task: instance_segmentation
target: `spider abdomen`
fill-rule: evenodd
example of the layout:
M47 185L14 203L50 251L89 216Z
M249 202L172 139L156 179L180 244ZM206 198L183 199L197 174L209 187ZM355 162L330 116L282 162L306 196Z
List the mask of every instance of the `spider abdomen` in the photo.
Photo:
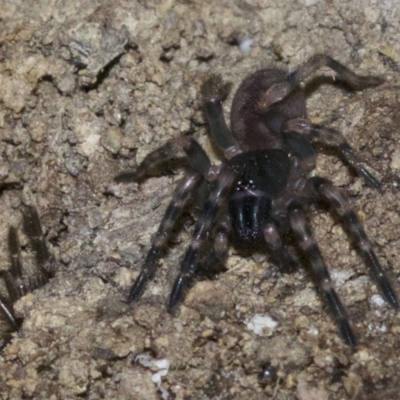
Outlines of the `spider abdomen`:
M306 118L307 114L305 93L301 90L295 90L286 97L284 101L265 107L264 102L264 97L273 85L281 83L287 79L288 75L286 71L274 68L270 68L257 71L244 80L235 94L231 111L231 126L233 135L240 143L242 148L246 151L251 151L257 149L273 149L282 148L282 139L280 135L284 123L292 119L301 118Z

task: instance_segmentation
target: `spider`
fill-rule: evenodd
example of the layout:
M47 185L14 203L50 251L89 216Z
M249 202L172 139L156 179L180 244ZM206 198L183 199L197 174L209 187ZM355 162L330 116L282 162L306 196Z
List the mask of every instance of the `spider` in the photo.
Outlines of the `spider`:
M8 238L8 245L10 253L10 260L11 268L8 270L1 271L0 275L5 285L7 296L0 295L0 313L3 324L0 340L0 349L4 348L6 344L10 341L12 334L20 328L22 321L15 316L13 310L13 306L16 301L31 291L45 285L53 275L52 272L54 268L54 259L49 253L42 230L38 213L35 206L23 206L22 219L24 231L28 238L35 255L36 263L38 267L34 274L27 274L23 267L21 260L19 237L17 231L14 227L9 227Z
M201 90L205 114L213 140L225 158L219 167L212 166L207 154L191 136L177 137L146 156L135 172L125 172L115 177L117 182L139 182L146 178L157 165L175 157L183 149L190 167L178 186L163 218L140 272L129 293L128 302L133 304L140 298L148 282L153 276L176 221L190 199L198 213L190 244L184 256L169 299L168 309L171 313L184 299L193 278L226 259L230 243L238 249L257 251L267 247L277 258L282 266L290 267L298 264L299 259L290 251L293 240L310 268L312 276L334 319L345 342L354 349L358 343L343 305L335 290L329 273L306 216L310 203L325 202L341 219L355 242L371 276L387 303L398 309L397 296L376 255L368 238L345 193L325 178L308 176L315 167L316 152L312 145L316 142L336 150L349 165L372 187L379 190L381 185L360 162L340 132L311 122L307 119L306 96L301 86L305 80L322 67L327 67L334 71L339 79L355 90L376 87L385 81L379 77L358 75L327 55L320 54L313 57L290 73L278 68L262 69L248 76L241 84L234 97L231 109L231 130L227 127L221 105L229 90L229 85L222 82L221 78L213 76L204 83Z

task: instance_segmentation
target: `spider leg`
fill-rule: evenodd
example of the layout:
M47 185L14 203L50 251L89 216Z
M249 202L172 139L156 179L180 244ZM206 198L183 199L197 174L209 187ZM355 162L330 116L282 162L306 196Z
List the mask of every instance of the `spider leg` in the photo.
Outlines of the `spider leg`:
M13 313L12 304L26 293L26 288L23 280L22 271L22 267L20 259L20 251L18 235L14 227L10 227L8 235L8 243L10 254L11 267L10 270L2 271L1 276L4 280L8 295L8 299L1 297L0 300L0 310L9 323L12 330L16 330L19 328L19 324ZM5 338L4 343L1 343L0 348L8 342Z
M278 227L274 222L270 222L265 226L263 230L264 238L266 242L269 247L274 253L278 259L284 271L293 271L298 264L298 260L294 257L285 245L285 244L282 240Z
M217 145L223 152L225 158L229 159L242 152L239 144L230 131L226 123L223 112L222 102L226 97L229 91L230 85L228 84L223 84L222 79L218 76L214 75L203 84L202 89L202 94L206 117L210 127L211 137Z
M310 264L316 283L321 290L324 297L346 343L354 348L357 346L357 340L355 336L348 320L347 314L343 305L333 286L333 284L326 266L316 242L312 235L310 226L306 218L303 210L301 206L295 204L290 207L289 214L289 218L291 227L297 238L300 246Z
M359 249L371 276L383 297L392 307L397 308L399 307L398 299L388 277L380 264L369 240L358 218L351 206L344 193L336 187L329 181L322 178L316 177L310 179L310 183L313 187L315 193L322 197L338 214L346 224L350 233Z
M152 241L152 245L148 253L140 273L133 285L128 296L128 303L134 303L139 299L143 292L149 279L152 277L157 267L157 261L161 258L165 246L168 240L175 223L182 213L184 208L191 196L192 191L205 179L198 173L192 171L187 173L178 185L173 198L161 222L157 232Z
M8 270L2 272L2 276L6 285L10 300L14 302L26 294L28 290L24 281L23 276L23 269L21 261L20 248L18 233L14 227L10 227L8 234L8 246L10 253L10 258L11 268Z
M202 260L200 268L204 274L208 274L215 273L215 266L220 263L226 258L228 254L229 242L229 234L232 230L232 226L230 218L228 214L225 214L218 223L213 233L213 248L211 252Z
M49 270L52 258L49 254L44 238L38 214L36 208L32 206L25 206L23 210L23 228L29 239L34 250L39 271L36 277L24 277L24 271L21 260L20 245L18 234L14 227L10 227L8 235L8 245L10 253L10 269L1 273L5 283L8 294L8 300L0 297L0 310L9 322L13 331L19 329L19 323L15 317L12 310L12 304L31 290L44 285L48 280L51 274Z
M196 171L206 177L210 170L211 164L207 155L197 141L190 136L184 136L169 140L169 141L159 148L148 154L134 172L125 172L120 174L115 177L115 182L137 182L142 180L151 173L151 172L157 165L177 157L182 149L186 154L190 166Z
M12 331L18 330L19 326L19 324L12 311L12 308L5 299L0 299L0 309L2 314L3 314L10 324L11 328ZM1 341L0 344L0 349L2 349L3 345L3 341ZM5 343L9 341L8 340L4 340L4 344L7 344Z
M228 195L234 180L235 176L233 172L227 168L223 168L220 173L205 203L204 208L197 221L192 236L192 241L185 255L180 268L180 272L175 281L170 297L168 307L170 313L184 300L186 290L192 278L201 265L199 258L199 251L201 246L207 239L218 211Z
M53 274L54 260L50 254L45 240L39 217L37 210L34 206L24 206L23 215L23 229L28 237L36 258L36 263L39 270L35 277L36 282L30 284L29 290L45 285Z
M351 86L355 90L359 90L380 85L385 81L382 78L373 76L361 76L356 74L329 56L322 54L317 54L312 57L306 62L298 67L296 70L289 74L287 81L274 84L266 93L263 104L263 106L267 107L272 104L282 100L293 91L310 76L322 67L327 67L336 72L339 78Z
M290 131L294 131L306 135L313 142L319 142L325 145L337 148L343 157L357 172L366 182L369 186L380 191L381 183L374 177L373 177L357 158L352 149L341 133L335 130L317 124L313 124L306 119L300 119L294 119L287 122L287 129Z

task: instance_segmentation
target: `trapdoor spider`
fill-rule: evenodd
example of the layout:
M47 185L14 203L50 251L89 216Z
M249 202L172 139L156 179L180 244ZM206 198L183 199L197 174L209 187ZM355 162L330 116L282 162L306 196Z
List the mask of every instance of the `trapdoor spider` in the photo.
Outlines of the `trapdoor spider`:
M22 214L23 229L29 240L31 246L34 252L37 269L34 273L28 274L24 269L21 261L20 246L17 230L13 227L9 227L8 238L8 245L10 253L10 262L11 266L9 270L1 271L1 277L5 285L5 289L8 295L0 294L0 314L5 325L2 329L0 340L0 350L10 341L13 332L18 330L22 321L14 316L13 307L17 300L31 291L40 287L44 286L52 275L54 260L50 255L43 234L38 213L34 206L24 206Z
M334 288L327 268L311 230L306 214L310 203L323 200L340 216L355 242L372 278L386 301L393 307L398 307L397 297L373 250L370 242L345 193L323 177L307 177L315 166L316 154L311 143L317 142L336 149L348 164L373 188L380 189L380 184L359 161L340 132L310 122L307 118L306 95L299 85L321 67L328 67L336 73L338 78L355 90L374 87L383 83L383 79L372 76L359 76L327 55L316 55L291 73L275 68L259 70L245 79L235 94L231 110L231 132L227 127L223 113L222 104L229 88L217 77L211 77L202 85L202 97L212 139L224 155L225 160L219 168L213 167L207 155L200 145L190 136L173 139L147 156L135 172L122 173L115 178L119 182L140 181L150 174L156 165L176 156L180 149L186 153L190 167L177 189L154 238L141 271L130 292L128 302L133 303L139 299L156 269L174 225L190 199L201 210L195 225L190 245L184 257L170 296L168 307L170 312L181 303L194 276L220 262L227 256L229 243L240 249L259 250L266 246L275 254L284 267L297 264L297 259L289 249L292 236L297 242L305 258L346 343L355 349L357 340L348 320L345 309Z

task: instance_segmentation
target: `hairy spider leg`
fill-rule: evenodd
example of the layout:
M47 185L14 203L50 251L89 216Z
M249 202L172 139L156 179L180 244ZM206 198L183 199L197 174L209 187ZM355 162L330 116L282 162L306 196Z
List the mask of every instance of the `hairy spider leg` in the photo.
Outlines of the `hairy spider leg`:
M128 303L134 303L140 298L144 291L148 281L153 275L157 266L158 261L161 257L165 246L169 238L174 225L194 192L198 196L194 200L197 207L201 206L195 202L200 202L207 190L206 180L212 178L212 170L211 163L207 155L201 146L191 136L185 136L168 141L166 144L147 155L135 172L129 172L118 175L115 179L118 182L140 181L158 164L176 157L178 151L184 151L193 170L187 173L178 185L173 198L161 222L157 232L152 241L152 246L147 255L140 274L135 281L130 291L128 298Z
M228 214L225 214L218 222L216 227L213 230L213 234L212 238L213 242L213 248L201 261L199 269L201 269L202 273L211 275L215 270L215 266L220 263L227 258L229 246L229 235L232 230L232 226L230 218Z
M29 290L40 287L46 284L53 275L54 259L50 254L46 243L39 217L38 213L35 207L26 205L23 210L23 229L28 237L36 258L36 263L40 272L35 275L35 283L29 283Z
M211 165L209 158L198 142L190 136L185 136L172 139L159 148L148 154L134 172L125 172L120 174L115 177L115 182L137 182L142 180L151 173L152 170L158 165L177 157L182 150L184 151L191 167L200 174L206 177L209 174Z
M397 296L385 272L379 262L370 242L357 216L351 206L344 193L337 188L329 181L322 178L316 177L309 180L313 186L315 193L324 199L337 213L345 223L351 235L360 251L372 279L373 279L386 302L395 308L399 307Z
M17 330L20 324L13 314L12 305L20 298L30 291L47 283L51 273L46 267L49 267L49 262L52 258L49 254L44 238L38 214L36 208L32 206L24 206L22 214L23 218L23 228L28 237L35 254L36 261L39 269L37 276L31 277L24 276L24 271L21 260L20 245L18 234L14 227L10 227L8 235L8 245L10 252L10 258L11 268L1 273L5 283L8 294L8 299L0 298L0 308L3 314L9 322L12 330ZM4 340L0 345L0 347L5 345L8 340Z
M294 131L306 135L309 140L313 142L319 142L325 145L338 149L344 159L351 165L370 187L379 190L381 189L381 183L363 166L354 153L352 149L344 137L341 132L317 124L313 124L306 119L294 119L287 122L286 128L291 131Z
M4 299L2 295L0 298L0 311L7 321L9 325L4 329L0 338L0 351L4 348L12 338L12 332L13 332L19 329L20 323L15 317L13 313L13 308L8 299Z
M293 271L298 264L298 260L294 257L288 249L287 245L282 239L282 235L276 223L274 222L269 222L263 229L263 233L265 241L274 254L278 259L284 271Z
M157 267L158 261L164 252L164 248L169 238L175 223L182 213L191 196L192 191L204 180L203 176L193 171L189 171L184 177L178 185L173 197L161 222L157 232L152 241L152 245L148 253L139 275L135 281L130 291L128 298L128 303L134 303L140 298L149 280L153 275Z
M310 226L305 216L304 211L301 206L297 204L293 204L290 208L289 213L289 219L291 227L297 238L300 246L310 264L316 283L321 290L324 296L330 311L338 326L342 336L347 344L354 348L357 346L357 340L349 323L346 311L340 299L335 290L329 273L316 242L312 235Z
M26 288L23 279L23 271L20 259L20 248L18 235L14 227L10 227L8 235L8 243L10 254L10 260L11 266L10 270L2 271L1 276L4 280L8 294L8 300L2 296L0 299L0 308L2 313L8 321L12 331L19 329L19 324L12 310L12 304L26 293ZM9 338L7 337L0 345L0 349L7 343Z
M10 253L10 258L11 268L3 272L3 276L9 296L10 300L14 302L21 297L27 292L23 277L23 269L21 261L20 248L20 244L18 234L14 227L10 227L8 234L8 246Z
M232 171L225 167L221 171L211 190L208 198L205 203L204 208L197 221L192 236L191 243L185 255L180 268L180 272L175 281L169 300L168 311L171 312L184 300L187 288L192 278L201 266L199 255L200 249L204 242L206 242L216 216L221 206L229 194L232 185L234 181L235 175Z
M219 262L223 260L227 256L228 252L229 242L229 234L232 230L232 226L230 218L228 214L225 214L220 220L215 230L214 237L213 251L215 255Z
M203 102L206 116L210 129L210 133L213 140L222 151L226 159L229 159L242 152L241 147L230 131L226 123L222 106L222 102L226 97L229 91L230 84L224 84L220 76L214 75L203 84L202 89Z
M317 54L301 65L294 71L288 75L286 82L280 82L273 85L268 90L264 98L263 106L266 108L273 104L282 100L292 92L303 82L310 76L322 67L327 67L333 70L337 74L339 78L349 85L355 90L361 90L366 88L378 86L384 82L383 78L372 76L361 76L356 74L335 60L328 56L323 54Z
M12 307L6 299L2 298L0 298L0 308L1 312L8 321L10 324L12 332L13 331L17 330L19 328L19 324L12 311ZM1 350L8 341L8 339L0 342L0 348Z

